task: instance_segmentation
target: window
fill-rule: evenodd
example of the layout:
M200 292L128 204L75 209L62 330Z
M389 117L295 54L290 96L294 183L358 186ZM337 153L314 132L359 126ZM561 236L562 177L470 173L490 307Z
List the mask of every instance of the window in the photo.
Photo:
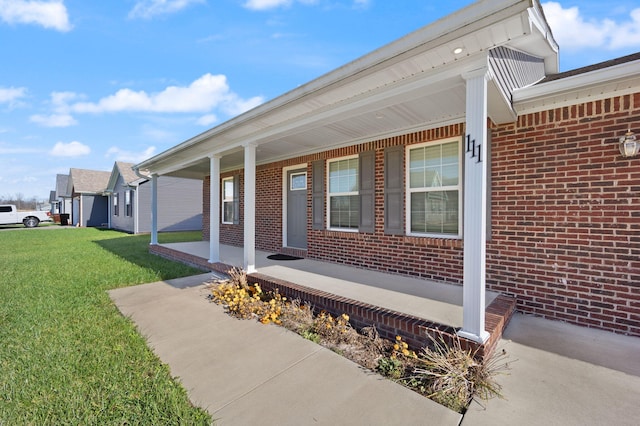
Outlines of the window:
M290 190L292 191L305 190L306 192L307 186L307 172L301 172L299 173L292 173L290 176Z
M114 216L118 216L119 214L119 205L118 201L119 195L118 193L114 193L113 196L113 212Z
M222 179L222 223L230 224L234 223L234 196L235 192L234 183L234 178L232 177Z
M129 217L132 216L132 204L133 190L126 190L125 193L125 215Z
M412 234L460 237L461 223L461 178L460 141L456 139L443 141L439 143L431 143L407 147L409 165L407 173L408 186L407 193L407 233Z
M359 228L359 187L358 183L359 163L358 157L351 157L328 162L328 195L329 199L328 206L329 228L356 230Z

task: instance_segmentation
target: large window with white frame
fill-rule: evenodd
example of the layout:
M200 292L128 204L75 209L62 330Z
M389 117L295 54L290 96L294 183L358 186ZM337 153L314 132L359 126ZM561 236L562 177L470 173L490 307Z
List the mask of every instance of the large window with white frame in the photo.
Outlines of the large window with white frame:
M329 161L327 170L328 178L328 201L327 205L328 213L328 223L330 229L358 230L359 224L359 194L358 185L359 161L358 156L352 156Z
M233 177L230 177L222 179L222 223L229 224L234 224L234 179Z
M461 142L458 138L407 146L407 201L406 215L407 233L411 235L420 235L442 237L453 237L457 238L461 236L462 204L462 195Z

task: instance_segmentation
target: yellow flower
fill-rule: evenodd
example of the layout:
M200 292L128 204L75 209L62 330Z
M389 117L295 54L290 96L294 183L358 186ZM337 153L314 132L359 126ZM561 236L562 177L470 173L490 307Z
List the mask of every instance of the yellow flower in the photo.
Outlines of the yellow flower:
M397 335L396 338L397 341L401 341L402 340L401 336Z
M395 344L394 344L393 348L395 349L393 350L397 350L395 351L399 350L399 345Z

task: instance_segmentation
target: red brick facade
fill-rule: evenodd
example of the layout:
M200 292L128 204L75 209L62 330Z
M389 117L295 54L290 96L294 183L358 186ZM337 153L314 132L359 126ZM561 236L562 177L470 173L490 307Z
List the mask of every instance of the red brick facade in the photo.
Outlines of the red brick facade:
M640 93L527 115L519 118L516 124L494 128L492 148L492 240L488 249L488 286L494 290L517 296L519 310L584 325L640 336L640 161L638 157L625 159L618 153L617 140L630 128L637 131L640 124Z
M640 131L640 93L522 116L513 124L492 127L491 180L491 239L488 244L487 281L489 289L513 295L517 298L519 310L554 319L640 336L640 158L623 159L618 152L617 139L629 129ZM279 251L282 245L282 167L306 163L308 167L308 246L307 257L327 261L458 284L462 284L463 240L384 235L384 147L407 145L463 135L465 126L459 124L376 141L257 167L256 246L260 250ZM316 160L336 158L374 149L376 153L376 224L374 233L356 233L311 229L311 163ZM221 244L243 245L243 225L221 225ZM208 223L210 181L204 181L204 221ZM242 201L243 172L238 171L222 176L240 175L240 196ZM240 207L240 224L244 217ZM209 233L205 224L205 240Z

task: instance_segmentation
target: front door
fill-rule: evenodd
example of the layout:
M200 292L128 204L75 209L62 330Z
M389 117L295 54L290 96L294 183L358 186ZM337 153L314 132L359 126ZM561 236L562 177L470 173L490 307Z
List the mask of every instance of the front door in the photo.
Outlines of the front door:
M291 170L287 172L287 246L290 247L305 249L307 248L307 173L306 169Z

